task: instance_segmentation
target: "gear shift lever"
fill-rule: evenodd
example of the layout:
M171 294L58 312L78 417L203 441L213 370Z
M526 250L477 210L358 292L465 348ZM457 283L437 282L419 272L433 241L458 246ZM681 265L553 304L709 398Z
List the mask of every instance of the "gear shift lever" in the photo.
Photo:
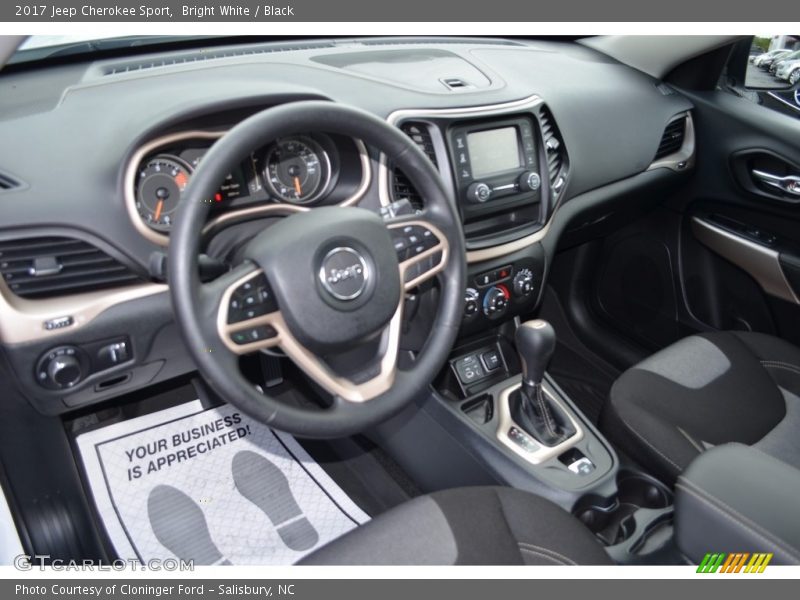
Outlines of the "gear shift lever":
M546 320L536 319L521 324L517 329L515 335L516 347L521 361L523 386L529 391L541 383L547 366L555 350L556 338L555 330Z
M556 336L554 329L547 321L538 319L524 322L516 329L515 340L522 367L522 387L511 395L509 400L512 419L526 432L545 446L555 446L573 435L575 430L569 417L543 390L542 381L547 366L555 350Z

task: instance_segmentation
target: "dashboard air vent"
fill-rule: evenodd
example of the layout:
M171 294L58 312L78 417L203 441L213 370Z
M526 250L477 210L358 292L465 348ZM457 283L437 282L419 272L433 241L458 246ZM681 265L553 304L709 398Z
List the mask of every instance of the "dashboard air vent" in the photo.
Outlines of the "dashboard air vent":
M432 162L434 166L438 168L438 165L431 135L427 125L423 123L413 122L405 122L399 128L414 141ZM398 169L393 169L391 192L393 201L399 200L403 198L407 198L414 208L420 210L424 207L422 198L405 175Z
M65 237L48 236L0 241L0 274L10 290L18 296L26 298L46 298L136 283L143 280L127 267L96 247L84 241Z
M11 190L17 188L20 184L15 180L10 177L0 173L0 192Z
M675 153L682 147L684 141L686 122L686 117L682 115L678 118L670 122L666 127L661 139L655 158L656 160Z
M561 137L552 115L546 107L543 107L540 113L540 122L548 166L548 170L550 185L554 196L557 196L563 189L566 182L566 155Z

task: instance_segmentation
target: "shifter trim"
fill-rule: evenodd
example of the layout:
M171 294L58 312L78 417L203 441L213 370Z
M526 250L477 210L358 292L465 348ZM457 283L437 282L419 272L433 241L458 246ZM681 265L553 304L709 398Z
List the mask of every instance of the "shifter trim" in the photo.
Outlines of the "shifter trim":
M522 427L513 420L511 416L509 400L511 393L521 388L521 382L505 388L500 394L497 401L499 425L496 434L499 441L508 448L528 462L537 465L558 456L575 445L584 438L584 431L581 425L573 415L572 411L542 384L541 389L555 403L563 410L575 429L575 434L555 446L545 446L538 440L530 436L536 443L539 448L534 451L527 451L511 440L507 432L513 427L524 431Z

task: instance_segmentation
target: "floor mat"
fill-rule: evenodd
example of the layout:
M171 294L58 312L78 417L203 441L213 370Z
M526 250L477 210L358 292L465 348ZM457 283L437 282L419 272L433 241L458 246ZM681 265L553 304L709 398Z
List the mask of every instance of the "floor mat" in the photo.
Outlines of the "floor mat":
M228 405L204 411L199 400L82 434L76 439L99 514L119 557L141 560L176 558L194 561L194 565L223 564L258 565L292 564L303 556L370 519L350 499L291 436L270 430Z

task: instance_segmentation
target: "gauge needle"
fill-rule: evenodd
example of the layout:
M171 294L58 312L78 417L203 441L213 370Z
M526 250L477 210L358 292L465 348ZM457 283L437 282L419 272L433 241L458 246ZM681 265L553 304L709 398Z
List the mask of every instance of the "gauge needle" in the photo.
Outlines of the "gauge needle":
M159 220L163 209L164 202L163 200L159 200L156 207L154 215L154 220L157 221Z
M293 179L294 183L294 187L297 195L298 197L302 195L302 188L301 183L299 177L295 176Z

